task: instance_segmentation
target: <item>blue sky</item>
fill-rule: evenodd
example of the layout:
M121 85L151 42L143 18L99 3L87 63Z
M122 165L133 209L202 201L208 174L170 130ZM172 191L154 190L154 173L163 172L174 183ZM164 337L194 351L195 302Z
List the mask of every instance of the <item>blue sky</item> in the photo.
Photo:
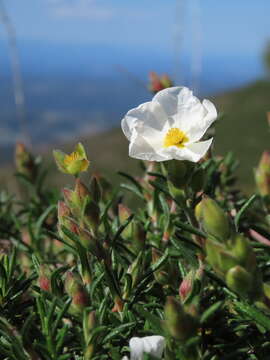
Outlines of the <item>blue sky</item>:
M4 0L10 15L16 27L19 40L37 40L41 42L94 44L112 44L131 47L156 47L162 51L171 51L176 45L188 53L192 41L199 41L204 54L259 54L270 35L269 17L270 11L270 0L264 0L135 0L17 0ZM194 33L192 24L200 20ZM4 36L3 29L0 36Z

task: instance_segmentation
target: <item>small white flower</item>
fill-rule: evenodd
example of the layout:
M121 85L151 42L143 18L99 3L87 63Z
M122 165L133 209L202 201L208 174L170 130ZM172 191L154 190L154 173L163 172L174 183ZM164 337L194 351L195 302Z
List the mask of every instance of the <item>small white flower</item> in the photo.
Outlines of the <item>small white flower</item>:
M161 359L164 349L165 345L165 341L164 337L160 336L148 336L142 338L134 337L129 341L130 353L130 360L142 360L144 354L148 354L159 359ZM129 359L125 356L122 360L127 360Z
M216 108L209 100L205 100L201 103L198 98L193 95L192 91L185 87L170 87L159 92L153 97L152 101L144 103L128 112L121 122L123 132L130 142L129 149L129 156L136 158L151 161L164 161L173 159L197 162L203 157L209 148L212 142L212 138L205 141L199 141L212 123L216 120L217 114Z

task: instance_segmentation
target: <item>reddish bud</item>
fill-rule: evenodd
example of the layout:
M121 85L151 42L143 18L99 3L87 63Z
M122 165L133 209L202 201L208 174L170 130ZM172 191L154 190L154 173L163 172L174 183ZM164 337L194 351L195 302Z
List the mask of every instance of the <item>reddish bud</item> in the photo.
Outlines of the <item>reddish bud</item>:
M65 202L61 201L59 201L58 204L58 218L59 220L63 218L63 217L70 216L71 216L71 212L69 207L67 206Z
M49 267L45 265L41 265L39 270L39 274L38 283L40 288L45 291L50 292L51 292L51 282L50 277L51 273Z
M195 273L191 274L191 271L183 280L179 288L179 294L182 301L185 301L190 294L191 294L193 286L193 280L192 275Z

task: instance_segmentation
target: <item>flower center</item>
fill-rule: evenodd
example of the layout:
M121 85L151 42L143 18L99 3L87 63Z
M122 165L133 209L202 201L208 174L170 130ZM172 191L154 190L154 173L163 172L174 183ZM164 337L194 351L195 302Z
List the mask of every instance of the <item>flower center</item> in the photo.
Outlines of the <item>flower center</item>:
M164 147L176 146L180 148L186 147L185 146L184 144L189 141L189 139L184 132L177 128L171 128L167 133L164 139Z
M80 154L79 156L78 152L73 152L69 155L66 155L64 159L65 166L66 165L68 165L74 161L79 160L80 158Z

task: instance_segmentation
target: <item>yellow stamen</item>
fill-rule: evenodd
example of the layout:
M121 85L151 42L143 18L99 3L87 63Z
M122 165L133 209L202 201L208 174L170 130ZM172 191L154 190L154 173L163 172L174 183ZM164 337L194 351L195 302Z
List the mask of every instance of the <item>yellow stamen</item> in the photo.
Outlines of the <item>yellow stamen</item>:
M66 155L64 159L65 166L66 165L68 165L72 163L72 162L80 159L80 156L78 152L73 152L69 155Z
M185 147L185 143L189 141L189 139L184 132L177 128L171 128L167 133L164 140L164 147L176 146L180 148L181 148Z

